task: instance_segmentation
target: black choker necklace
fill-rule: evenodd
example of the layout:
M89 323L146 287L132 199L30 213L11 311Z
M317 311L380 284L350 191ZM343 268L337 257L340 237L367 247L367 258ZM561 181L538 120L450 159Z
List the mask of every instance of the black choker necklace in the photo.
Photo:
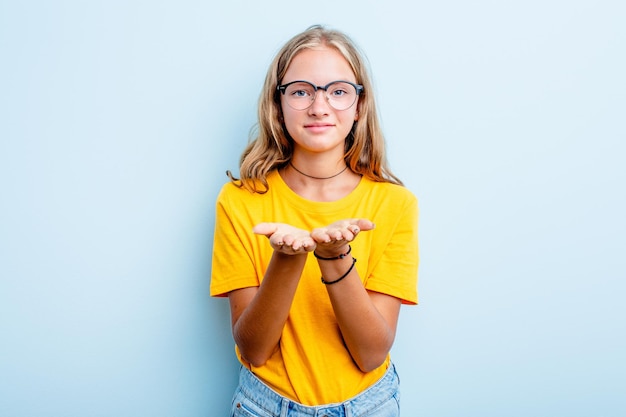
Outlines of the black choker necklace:
M306 174L295 167L290 160L289 164L293 169L302 175L307 177L310 178L320 180L325 180L330 179L336 177L344 172L348 167L347 165L340 171L337 173L333 175L326 177L318 177Z

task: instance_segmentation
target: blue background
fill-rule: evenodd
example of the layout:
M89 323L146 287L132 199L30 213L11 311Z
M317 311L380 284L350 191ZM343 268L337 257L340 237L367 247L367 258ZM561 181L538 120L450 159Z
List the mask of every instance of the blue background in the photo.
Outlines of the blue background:
M606 417L626 415L625 267L626 157L626 7L622 1L459 1L420 2L351 0L340 2L325 0L310 4L273 0L263 2L141 1L0 1L0 416L226 416L237 372L226 301L208 298L215 197L229 168L234 170L256 116L255 107L267 66L278 48L290 37L313 23L325 23L348 32L366 52L372 67L392 167L420 200L420 306L403 308L393 355L402 377L403 416L566 416Z

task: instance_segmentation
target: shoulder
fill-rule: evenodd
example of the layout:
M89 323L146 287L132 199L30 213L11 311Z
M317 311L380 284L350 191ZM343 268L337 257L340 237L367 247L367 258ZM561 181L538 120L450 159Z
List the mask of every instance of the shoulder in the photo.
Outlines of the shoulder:
M229 202L243 204L250 201L256 201L263 198L270 193L271 185L267 187L260 181L253 181L253 185L256 190L261 190L256 192L242 185L229 181L222 186L219 193L218 192L217 202L223 204ZM268 181L273 176L271 172L267 177Z
M244 196L244 192L247 193L247 191L231 182L226 182L228 183L223 184L218 194L217 198L217 202L222 204L227 203L235 199L239 199Z
M395 206L402 205L413 205L417 206L417 198L412 191L405 187L394 183L373 181L373 180L365 178L362 179L365 190L386 202Z

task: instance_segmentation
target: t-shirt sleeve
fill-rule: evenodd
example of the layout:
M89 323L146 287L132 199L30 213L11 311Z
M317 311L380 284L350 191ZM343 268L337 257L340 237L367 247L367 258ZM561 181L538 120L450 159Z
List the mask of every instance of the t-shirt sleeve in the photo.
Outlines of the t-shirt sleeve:
M232 184L227 184L219 194L216 204L216 218L213 244L210 295L216 297L224 297L232 290L259 285L259 280L252 259L252 226L248 224L247 217L242 211L243 204L233 201L231 193L242 190L234 190Z
M385 227L393 228L381 244L385 245L381 256L374 266L365 283L365 287L369 290L387 294L400 299L403 304L418 304L418 298L417 286L419 257L418 246L418 206L417 199L410 193L394 213L392 218L398 220L393 223L388 223Z

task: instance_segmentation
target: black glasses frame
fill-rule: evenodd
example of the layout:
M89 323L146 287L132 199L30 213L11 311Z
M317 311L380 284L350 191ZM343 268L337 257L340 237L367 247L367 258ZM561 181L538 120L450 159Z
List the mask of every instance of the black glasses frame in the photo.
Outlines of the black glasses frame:
M327 93L329 87L334 84L339 83L346 83L351 85L355 88L357 99L364 90L363 85L353 83L349 81L341 80L332 81L324 86L318 86L308 81L304 80L296 80L282 85L277 85L277 91L280 91L284 96L286 93L286 88L291 85L297 83L305 83L314 88L315 94L313 97L309 106L314 102L317 95L318 90L322 90Z

